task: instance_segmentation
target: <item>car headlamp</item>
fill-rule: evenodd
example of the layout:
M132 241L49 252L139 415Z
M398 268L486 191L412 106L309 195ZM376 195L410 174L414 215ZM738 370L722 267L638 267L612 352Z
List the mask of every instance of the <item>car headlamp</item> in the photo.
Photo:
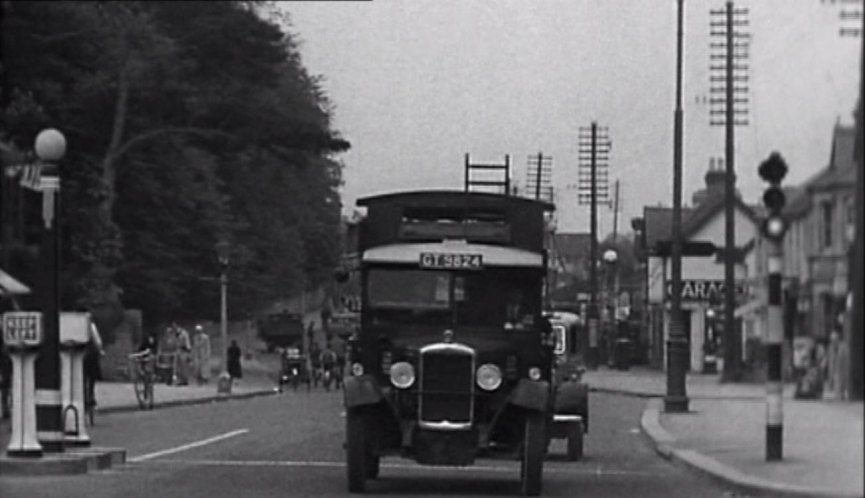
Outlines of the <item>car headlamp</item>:
M479 387L487 391L492 391L498 388L502 382L502 373L499 367L494 364L488 363L480 366L476 373L476 382Z
M415 373L414 368L410 363L401 361L394 364L390 367L390 379L392 384L399 389L405 389L410 387L415 382Z

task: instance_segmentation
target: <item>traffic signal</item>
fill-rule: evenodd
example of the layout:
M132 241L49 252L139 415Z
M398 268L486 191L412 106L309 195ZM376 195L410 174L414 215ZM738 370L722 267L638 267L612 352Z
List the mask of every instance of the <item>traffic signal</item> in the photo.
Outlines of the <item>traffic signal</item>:
M782 210L785 204L785 196L781 188L780 184L788 170L786 163L778 152L774 152L759 165L758 172L761 178L770 184L763 193L763 202L769 213L763 223L762 229L765 236L776 241L781 240L787 228L787 223L782 214Z

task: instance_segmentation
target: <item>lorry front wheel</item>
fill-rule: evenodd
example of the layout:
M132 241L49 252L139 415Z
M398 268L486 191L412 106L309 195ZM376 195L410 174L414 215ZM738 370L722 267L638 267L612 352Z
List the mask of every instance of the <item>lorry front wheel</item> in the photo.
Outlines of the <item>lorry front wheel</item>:
M532 411L527 417L525 425L523 450L521 466L521 486L522 494L526 496L538 496L541 491L544 453L546 447L545 414Z
M571 461L577 461L581 459L583 455L583 442L584 434L582 422L575 422L570 424L569 423L567 438L567 458Z

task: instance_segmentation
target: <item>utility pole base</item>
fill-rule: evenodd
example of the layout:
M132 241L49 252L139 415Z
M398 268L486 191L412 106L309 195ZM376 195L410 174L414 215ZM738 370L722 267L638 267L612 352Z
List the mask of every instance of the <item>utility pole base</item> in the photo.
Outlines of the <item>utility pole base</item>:
M689 398L686 396L666 396L664 399L664 411L667 413L685 413L689 411Z
M782 424L777 426L766 426L766 461L781 461L783 458L783 428Z

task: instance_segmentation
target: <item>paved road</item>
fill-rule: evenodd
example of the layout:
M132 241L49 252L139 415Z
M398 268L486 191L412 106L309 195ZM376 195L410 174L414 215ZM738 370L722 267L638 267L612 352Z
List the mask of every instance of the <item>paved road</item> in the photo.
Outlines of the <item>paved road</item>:
M142 412L110 414L99 418L92 434L96 445L126 447L130 463L107 471L72 477L12 478L0 476L0 495L4 498L26 497L61 498L87 497L160 498L166 497L203 498L232 497L347 496L342 446L343 423L340 393L317 391L309 394L302 392L237 401ZM716 497L731 496L723 488L657 457L637 428L645 400L597 392L592 399L592 433L587 437L585 461L574 463L563 461L564 441L555 441L551 450L554 456L545 464L544 496L617 497ZM386 459L382 461L381 479L368 486L371 495L406 496L517 496L519 489L519 467L516 461L485 460L467 470L420 467L401 459Z

